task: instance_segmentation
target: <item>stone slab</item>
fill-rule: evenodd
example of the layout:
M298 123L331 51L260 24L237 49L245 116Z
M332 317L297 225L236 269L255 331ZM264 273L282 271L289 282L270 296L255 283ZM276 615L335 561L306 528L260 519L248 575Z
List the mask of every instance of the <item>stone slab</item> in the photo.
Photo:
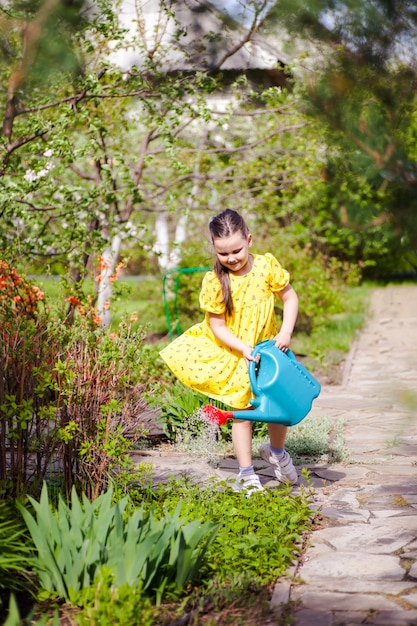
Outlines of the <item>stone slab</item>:
M316 547L309 550L310 558L304 563L298 575L308 584L315 584L315 582L331 581L335 578L359 580L365 581L394 581L399 582L403 579L405 572L401 566L398 557L382 554L368 554L363 558L362 553L335 551L329 549L325 551L321 545L321 550Z

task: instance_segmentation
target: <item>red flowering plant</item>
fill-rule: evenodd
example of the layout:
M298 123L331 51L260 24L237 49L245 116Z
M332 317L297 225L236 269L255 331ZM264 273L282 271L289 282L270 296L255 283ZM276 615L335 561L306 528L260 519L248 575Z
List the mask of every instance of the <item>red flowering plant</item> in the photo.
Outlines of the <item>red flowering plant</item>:
M141 370L139 366L142 356L143 329L133 330L133 319L120 322L117 333L97 324L97 317L92 309L86 312L85 306L80 306L79 314L75 316L73 325L68 330L65 355L56 362L54 370L56 387L59 391L60 400L59 404L60 426L57 436L62 443L61 454L66 488L75 484L82 487L87 496L93 499L106 490L113 472L118 469L127 469L131 467L130 450L133 444L146 435L147 404L145 398L146 385L138 377Z
M44 293L19 274L15 267L4 261L0 261L0 461L0 493L9 492L18 495L23 483L41 481L48 463L51 449L49 437L45 437L45 424L46 410L45 398L36 392L39 381L37 373L45 370L52 361L54 348L49 342L47 332L48 309L44 306Z
M107 488L113 469L130 466L129 448L146 433L143 417L147 409L144 397L145 385L139 379L143 329L133 330L135 319L122 321L115 333L102 326L91 297L71 295L67 298L67 310L63 313L46 306L43 293L8 263L0 261L0 363L2 374L0 381L0 494L38 493L43 480L53 471L55 480L60 475L68 493L74 484L93 499Z

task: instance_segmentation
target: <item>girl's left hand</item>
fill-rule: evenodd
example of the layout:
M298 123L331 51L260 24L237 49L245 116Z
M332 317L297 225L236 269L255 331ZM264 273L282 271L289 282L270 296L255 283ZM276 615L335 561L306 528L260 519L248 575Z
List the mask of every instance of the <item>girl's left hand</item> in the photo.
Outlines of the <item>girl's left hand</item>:
M275 346L284 352L288 351L291 339L291 333L285 332L286 331L281 331L274 337L275 345Z

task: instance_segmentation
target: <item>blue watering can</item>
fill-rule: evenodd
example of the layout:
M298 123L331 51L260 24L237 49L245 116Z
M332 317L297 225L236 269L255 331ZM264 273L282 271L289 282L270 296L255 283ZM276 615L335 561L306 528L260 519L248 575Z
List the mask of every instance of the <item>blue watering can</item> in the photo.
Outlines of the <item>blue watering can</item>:
M267 340L256 345L252 353L254 357L259 356L258 362L249 361L248 368L249 378L252 391L255 396L250 402L254 409L234 411L225 411L210 405L203 406L203 412L206 417L220 425L225 424L227 420L231 418L282 424L286 426L292 426L304 419L311 409L313 400L319 395L321 388L320 384L308 370L301 364L297 360L291 351L284 352L276 347L274 340Z

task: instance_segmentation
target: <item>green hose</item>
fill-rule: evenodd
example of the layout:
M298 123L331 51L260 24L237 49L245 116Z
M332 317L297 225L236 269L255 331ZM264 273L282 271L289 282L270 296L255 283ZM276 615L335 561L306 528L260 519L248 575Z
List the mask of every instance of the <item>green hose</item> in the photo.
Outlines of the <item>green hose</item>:
M206 272L212 269L211 267L197 267L195 268L182 268L170 270L165 273L163 277L163 295L165 312L170 339L172 340L174 336L173 328L171 322L171 318L168 305L166 285L167 278L173 274L177 274L174 286L174 304L175 326L175 331L178 337L181 333L178 306L178 294L180 278L184 274L192 274L198 272Z

